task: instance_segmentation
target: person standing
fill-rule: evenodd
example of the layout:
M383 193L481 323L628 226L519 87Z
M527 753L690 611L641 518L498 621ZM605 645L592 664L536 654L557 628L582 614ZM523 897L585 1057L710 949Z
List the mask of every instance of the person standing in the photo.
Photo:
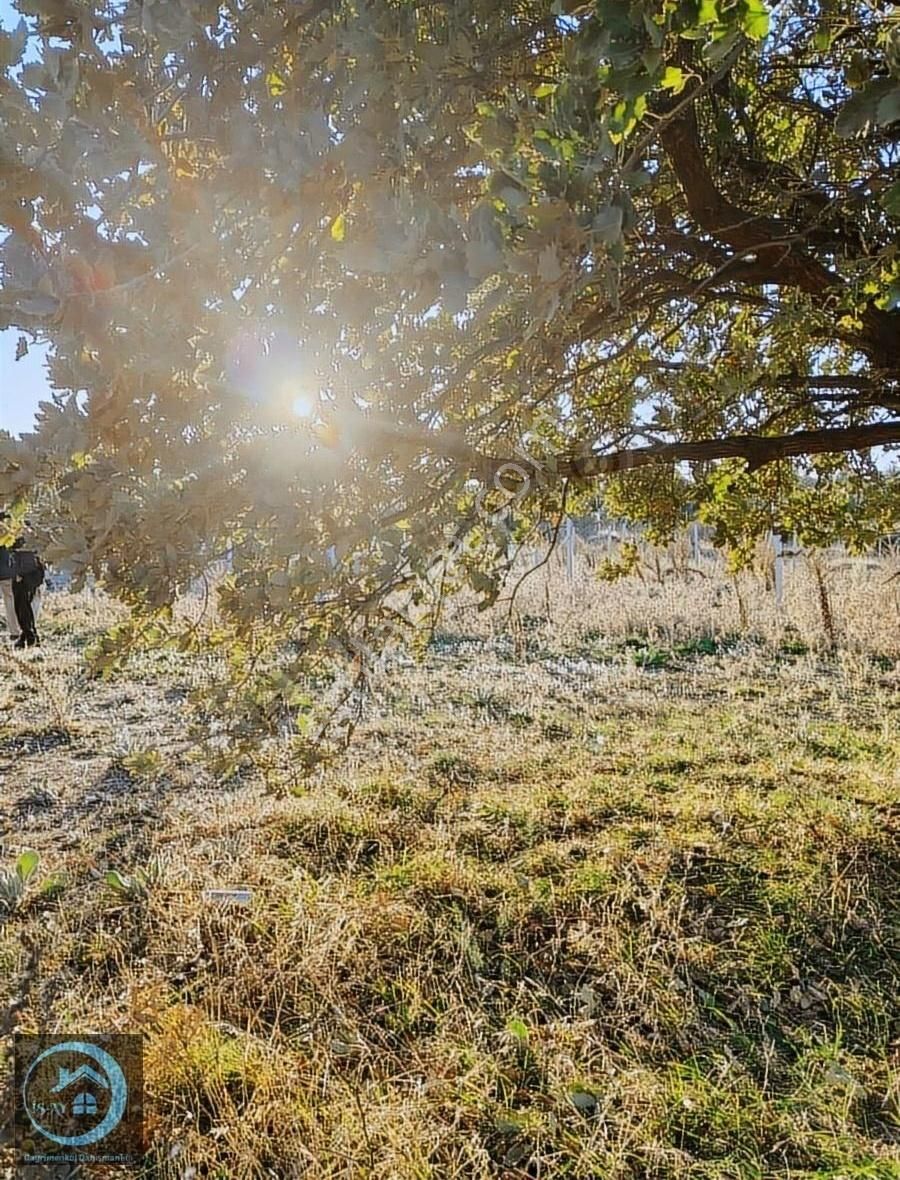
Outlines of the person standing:
M20 633L14 644L17 649L39 645L40 641L36 628L35 600L45 579L45 569L41 560L35 552L19 548L17 543L13 548L13 561L14 565L12 583L15 613Z
M45 570L42 562L34 551L24 549L25 538L20 537L10 546L0 546L0 586L10 639L14 646L18 648L40 644L35 623L40 613L42 602L41 588L45 579ZM0 520L6 520L10 517L5 512L0 514Z
M0 585L0 593L3 599L3 604L9 637L12 642L17 641L20 635L20 629L16 615L12 579L10 575L1 575Z

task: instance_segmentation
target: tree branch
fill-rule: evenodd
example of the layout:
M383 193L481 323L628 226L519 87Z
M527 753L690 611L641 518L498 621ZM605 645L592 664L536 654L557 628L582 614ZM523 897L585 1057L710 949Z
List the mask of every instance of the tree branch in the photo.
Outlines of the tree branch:
M557 458L553 463L534 462L531 466L535 475L550 471L559 478L589 479L601 475L628 471L647 466L671 464L684 461L699 462L731 458L744 458L750 472L776 460L825 453L838 453L900 443L900 420L867 425L799 431L784 436L738 435L715 439L656 444L646 447L625 449L609 453ZM528 475L529 461L485 458L480 465L480 475L493 480L506 469L520 468Z
M701 146L695 103L685 104L681 101L677 118L661 122L660 139L684 193L689 213L702 230L744 255L753 254L761 269L772 271L766 281L785 286L791 286L818 297L833 293L840 294L844 287L842 281L803 247L801 235L789 236L789 227L777 218L751 213L733 204L716 186ZM896 368L898 356L898 316L882 311L871 304L860 313L862 327L857 344L881 367ZM702 91L695 80L689 84L689 92L695 100Z

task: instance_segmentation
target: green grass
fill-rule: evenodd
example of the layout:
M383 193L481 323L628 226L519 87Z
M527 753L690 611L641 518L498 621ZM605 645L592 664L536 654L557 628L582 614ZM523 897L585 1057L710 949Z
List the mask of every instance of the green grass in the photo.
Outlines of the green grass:
M194 756L174 686L191 677L185 660L141 661L139 684L79 681L77 627L32 661L29 674L79 684L64 742L34 739L62 729L13 693L4 723L9 861L33 846L55 888L31 887L0 927L0 959L21 1030L118 1027L144 1032L151 1147L143 1176L288 1176L414 1180L525 1177L619 1180L896 1177L900 1168L900 1089L896 1061L900 874L896 689L870 661L809 665L710 641L652 650L640 640L571 677L555 657L494 655L445 640L420 667L394 675L347 758L291 795L267 789L284 781L265 763L239 783L217 784ZM238 884L254 890L248 911L215 910L203 902L203 889ZM23 977L26 938L40 950L40 986ZM132 892L103 885L109 869L147 883ZM29 807L36 783L52 784L52 801Z

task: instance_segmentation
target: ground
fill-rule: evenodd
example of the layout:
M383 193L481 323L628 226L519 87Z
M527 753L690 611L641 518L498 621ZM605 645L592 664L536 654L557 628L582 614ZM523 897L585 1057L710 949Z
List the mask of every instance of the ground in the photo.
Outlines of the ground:
M218 783L196 755L184 700L205 672L187 657L159 651L106 680L89 677L81 653L110 620L100 599L51 595L41 652L7 657L0 759L0 820L5 868L31 849L41 860L23 895L0 903L0 1031L139 1030L146 1034L147 1177L435 1178L539 1177L590 1180L896 1177L900 1172L898 977L900 662L858 643L834 655L796 634L738 639L713 633L667 642L633 626L614 636L525 618L515 636L446 627L421 662L395 661L384 673L349 754L306 785L261 772ZM221 906L204 898L204 890L238 885L252 889L249 908Z

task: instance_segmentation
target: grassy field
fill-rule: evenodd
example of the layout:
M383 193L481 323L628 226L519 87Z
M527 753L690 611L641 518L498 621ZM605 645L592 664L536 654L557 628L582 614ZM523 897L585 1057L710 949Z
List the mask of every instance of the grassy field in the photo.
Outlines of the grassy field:
M62 594L51 599L40 652L5 659L0 795L4 866L28 848L41 855L35 878L0 914L1 1050L9 1058L12 1031L141 1030L150 1110L145 1177L273 1177L459 1180L463 1178L879 1178L900 1176L900 1028L897 1021L900 870L900 667L894 599L883 589L884 617L835 611L843 642L837 655L822 647L816 602L792 631L763 623L734 639L738 602L704 580L674 603L664 584L560 594L558 620L525 614L511 637L498 622L451 619L420 664L398 659L381 677L355 744L341 762L293 792L264 766L237 782L216 783L198 758L187 728L184 697L207 671L170 651L144 655L110 680L88 678L81 651L110 620L103 601ZM204 900L204 889L241 884L254 891L249 908L228 910ZM715 593L728 618L707 626ZM11 1096L4 1067L3 1118L7 1130Z

